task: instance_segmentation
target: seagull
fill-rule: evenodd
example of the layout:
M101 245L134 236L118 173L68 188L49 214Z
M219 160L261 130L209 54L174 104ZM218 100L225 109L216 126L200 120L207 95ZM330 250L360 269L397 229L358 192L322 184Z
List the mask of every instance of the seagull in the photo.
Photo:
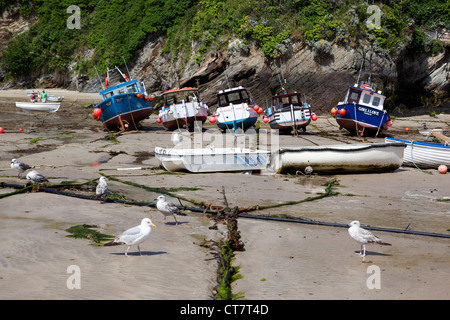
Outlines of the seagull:
M18 175L19 180L20 178L22 173L29 169L33 168L27 164L20 162L16 159L12 159L11 162L11 168L18 170L19 174Z
M26 176L26 177L28 180L32 180L34 183L38 183L49 182L42 174L34 170L31 170Z
M156 227L149 218L144 218L139 226L136 226L127 230L117 237L112 241L104 244L104 246L110 246L121 245L123 244L128 245L125 255L128 259L128 251L132 245L137 245L140 255L142 256L139 245L141 243L149 237L153 227L154 228Z
M359 243L361 244L361 249L359 253L360 256L365 257L366 253L366 246L364 246L368 243L374 243L382 245L391 245L391 244L384 242L379 238L369 231L364 229L360 227L360 222L358 221L353 221L349 224L350 228L349 227L348 231L351 237Z
M167 202L165 197L164 195L160 195L160 196L153 200L157 200L157 205L156 203L157 208L164 216L164 220L166 220L166 216L173 215L174 219L175 219L176 225L178 225L177 218L176 220L176 215L187 215L185 214L180 212L179 208L175 205L173 203Z
M99 198L107 194L108 188L107 182L107 178L103 176L99 178L99 182L96 188L96 197Z

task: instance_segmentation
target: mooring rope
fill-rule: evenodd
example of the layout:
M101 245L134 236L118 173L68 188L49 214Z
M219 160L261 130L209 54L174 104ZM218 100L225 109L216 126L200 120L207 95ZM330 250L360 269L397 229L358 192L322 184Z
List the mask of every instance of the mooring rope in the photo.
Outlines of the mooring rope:
M0 188L10 188L21 189L17 192L8 194L5 196L16 194L22 192L27 192L33 189L37 191L41 191L58 195L68 196L86 200L90 200L131 205L152 207L156 207L156 203L152 202L140 202L125 200L103 198L99 198L89 195L85 195L58 190L49 187L45 187L38 185L25 186L0 182ZM277 217L264 215L253 215L245 213L239 213L239 218L245 218L280 222L295 223L335 227L348 228L348 224L343 224L298 218L288 217L290 218ZM450 234L444 234L418 231L408 230L409 224L408 227L404 229L385 228L365 226L364 228L369 230L389 232L407 234L450 239ZM206 213L216 215L229 215L233 214L233 211L225 211L225 209L221 211L208 209L208 208L191 207L179 205L181 206L176 206L181 210L188 210L194 212Z

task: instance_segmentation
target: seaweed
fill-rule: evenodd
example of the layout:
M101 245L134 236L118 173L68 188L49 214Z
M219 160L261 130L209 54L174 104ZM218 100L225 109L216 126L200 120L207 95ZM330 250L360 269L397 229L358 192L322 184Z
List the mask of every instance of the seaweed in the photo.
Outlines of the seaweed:
M115 236L103 234L91 228L99 228L95 225L81 224L83 225L79 225L73 226L64 230L72 234L65 237L69 237L77 239L87 239L92 241L94 245L101 245L101 242L114 240Z

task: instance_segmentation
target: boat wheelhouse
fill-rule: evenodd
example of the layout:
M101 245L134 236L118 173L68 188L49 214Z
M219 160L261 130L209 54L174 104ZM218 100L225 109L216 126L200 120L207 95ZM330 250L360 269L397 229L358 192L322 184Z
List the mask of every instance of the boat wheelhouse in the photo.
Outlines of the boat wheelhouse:
M159 111L158 123L162 123L165 129L170 130L185 128L189 130L193 128L196 121L203 123L206 121L207 117L208 107L205 103L201 101L197 88L186 87L186 88L168 90L163 93L164 99L164 107Z
M386 99L385 95L381 94L381 91L376 91L373 84L364 83L360 86L356 85L348 88L344 102L339 102L336 108L332 108L332 113L336 115L336 120L340 127L345 129L353 134L364 135L365 133L377 136L381 132L388 129L388 127L393 125L387 112L384 108L384 104Z

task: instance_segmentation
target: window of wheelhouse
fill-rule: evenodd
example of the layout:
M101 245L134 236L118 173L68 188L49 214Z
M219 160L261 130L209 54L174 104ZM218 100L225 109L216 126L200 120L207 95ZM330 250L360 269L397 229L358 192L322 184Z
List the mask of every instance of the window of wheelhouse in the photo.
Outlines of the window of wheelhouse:
M347 100L348 100L347 103L358 103L360 98L361 92L361 91L354 89L349 89L349 92Z
M246 90L238 90L240 91L236 91L226 92L218 96L219 100L219 106L221 107L226 106L231 103L235 104L245 102L247 102L249 98Z
M298 95L294 95L292 96L291 97L291 102L293 105L297 105L300 104L301 99L300 98Z

